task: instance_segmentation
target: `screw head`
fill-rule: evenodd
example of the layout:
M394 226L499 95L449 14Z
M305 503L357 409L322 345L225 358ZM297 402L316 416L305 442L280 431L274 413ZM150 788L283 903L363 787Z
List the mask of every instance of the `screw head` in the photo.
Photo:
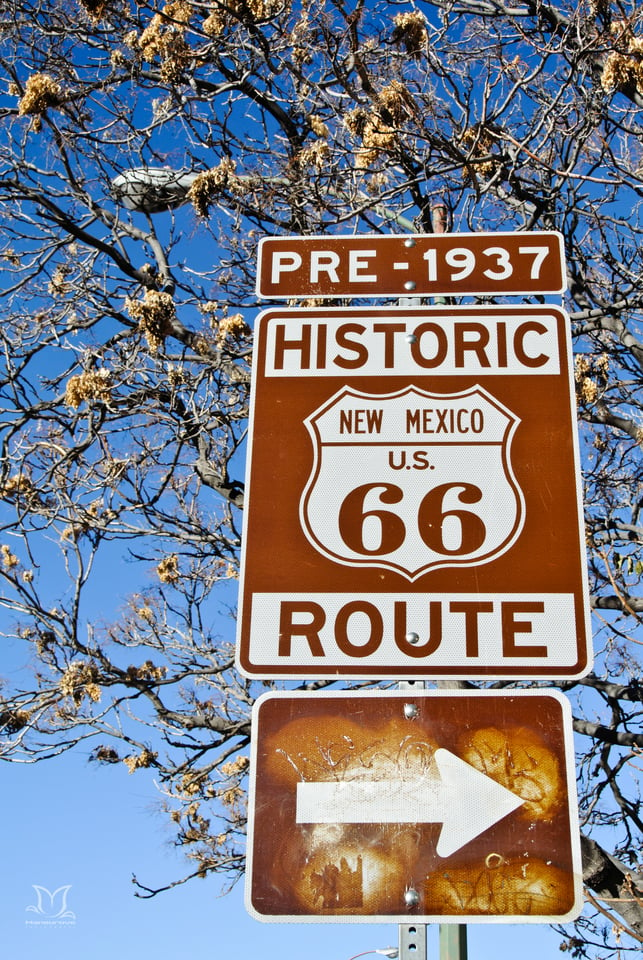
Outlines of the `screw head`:
M407 238L404 242L404 246L407 248L411 248L415 246L416 242L415 239L411 238Z
M420 639L417 633L413 631L406 633L405 638L408 643L414 645L418 644Z
M415 281L409 280L410 281L406 281L404 285L404 289L408 291L412 291L416 289L416 285Z
M404 896L404 900L407 907L417 906L420 898L418 893L414 888L410 888L405 891Z
M419 715L419 711L417 705L412 703L405 703L404 706L404 715L406 719L415 719Z

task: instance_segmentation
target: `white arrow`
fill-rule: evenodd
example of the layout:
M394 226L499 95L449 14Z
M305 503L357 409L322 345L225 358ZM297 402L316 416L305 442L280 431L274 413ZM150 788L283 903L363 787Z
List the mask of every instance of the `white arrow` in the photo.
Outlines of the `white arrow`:
M449 856L522 805L524 800L445 749L439 748L434 755L440 778L423 777L407 780L365 780L298 782L296 799L296 823L443 823L436 850L442 859Z

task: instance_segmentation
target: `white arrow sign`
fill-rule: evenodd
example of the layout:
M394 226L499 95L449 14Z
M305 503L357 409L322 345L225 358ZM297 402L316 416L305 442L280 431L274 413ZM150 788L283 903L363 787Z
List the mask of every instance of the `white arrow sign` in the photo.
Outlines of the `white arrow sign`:
M445 749L439 748L434 755L440 778L423 777L406 780L365 780L298 782L296 799L296 823L443 823L436 849L438 856L446 858L522 805L524 800Z

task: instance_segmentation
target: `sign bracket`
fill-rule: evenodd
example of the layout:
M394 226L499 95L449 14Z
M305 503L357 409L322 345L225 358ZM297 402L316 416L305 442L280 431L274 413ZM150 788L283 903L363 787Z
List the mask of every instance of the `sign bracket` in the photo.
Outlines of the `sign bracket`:
M426 960L427 924L399 924L399 960ZM423 680L402 680L397 683L398 690L423 690L427 686Z
M410 925L402 924L399 927L399 960L427 960L426 945L426 924L414 924Z

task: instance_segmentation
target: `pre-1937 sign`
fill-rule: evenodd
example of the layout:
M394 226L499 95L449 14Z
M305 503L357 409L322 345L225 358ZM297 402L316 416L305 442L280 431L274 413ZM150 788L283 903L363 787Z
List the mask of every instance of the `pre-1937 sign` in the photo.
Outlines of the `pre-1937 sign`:
M238 652L238 668L247 676L573 677L590 669L588 610L567 318L558 308L524 307L267 310L257 322Z
M264 298L326 296L378 297L413 295L510 293L515 294L562 293L566 288L562 235L551 231L530 232L387 235L267 237L259 241L257 291Z

